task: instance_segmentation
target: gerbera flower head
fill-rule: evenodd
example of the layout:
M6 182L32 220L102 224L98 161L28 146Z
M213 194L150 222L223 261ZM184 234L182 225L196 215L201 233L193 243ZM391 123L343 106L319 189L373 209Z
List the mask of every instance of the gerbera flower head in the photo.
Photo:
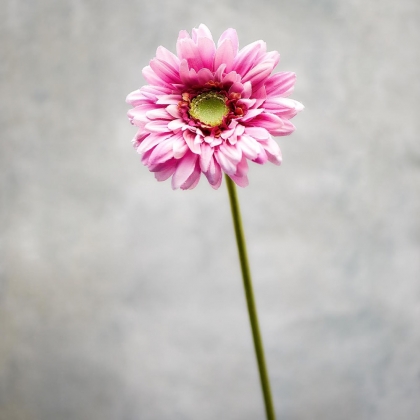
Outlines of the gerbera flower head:
M133 142L143 162L160 182L172 177L172 188L191 189L195 187L203 173L214 190L222 184L222 173L227 174L238 186L248 186L248 160L261 164L269 161L277 165L281 164L281 151L272 136L290 135L295 129L290 120L304 106L298 102L288 98L293 89L296 76L291 72L271 73L280 60L277 51L267 52L265 42L257 41L239 50L237 32L233 29L227 29L221 36L216 46L208 28L202 24L197 28L193 28L191 37L186 31L180 31L176 46L177 56L160 45L151 63L142 70L148 84L128 95L127 102L134 107L127 113L131 123L139 128Z

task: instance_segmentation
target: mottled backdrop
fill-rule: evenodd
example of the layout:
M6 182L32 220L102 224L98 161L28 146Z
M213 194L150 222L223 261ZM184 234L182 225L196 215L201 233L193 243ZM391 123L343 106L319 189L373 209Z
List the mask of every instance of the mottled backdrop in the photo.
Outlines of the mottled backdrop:
M420 2L416 0L350 0L228 1L2 0L0 7L1 236L0 241L0 420L263 420L264 415L225 187L213 192L204 179L194 191L172 191L168 182L160 183L142 166L130 142L136 130L127 121L125 95L145 83L140 72L153 56L158 44L174 50L178 31L206 23L217 38L227 26L237 28L242 46L260 38L283 55L278 69L297 71L298 77L294 98L303 102L307 108L293 120L299 129L290 137L278 138L284 157L283 167L251 165L249 188L239 191L278 420L415 420L420 418L420 117Z

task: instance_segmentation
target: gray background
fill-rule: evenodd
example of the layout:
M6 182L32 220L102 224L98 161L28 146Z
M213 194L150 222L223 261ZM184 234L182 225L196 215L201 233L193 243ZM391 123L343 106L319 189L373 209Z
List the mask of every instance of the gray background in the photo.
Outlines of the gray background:
M242 45L264 38L270 50L279 50L283 58L277 70L295 70L299 77L293 97L306 105L306 110L293 120L299 129L290 137L278 138L284 157L283 167L251 165L249 187L239 192L278 419L294 420L415 420L420 418L420 155L418 103L420 95L420 4L417 0L289 1L105 1L3 0L0 7L1 136L0 337L0 420L69 420L264 419L263 408L237 258L225 186L214 192L203 178L195 191L172 191L169 182L159 183L140 163L130 141L136 131L126 120L125 95L144 84L141 71L161 44L174 51L178 31L206 23L217 38L226 27L236 27Z

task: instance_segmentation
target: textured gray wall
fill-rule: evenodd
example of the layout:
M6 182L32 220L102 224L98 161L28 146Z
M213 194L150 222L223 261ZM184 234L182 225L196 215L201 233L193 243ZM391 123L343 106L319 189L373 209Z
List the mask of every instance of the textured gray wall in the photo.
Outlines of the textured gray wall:
M0 6L1 137L0 150L1 177L0 296L0 420L237 420L263 419L263 409L225 188L214 192L203 179L195 191L172 191L169 182L160 183L140 164L130 142L135 130L126 119L125 95L144 83L141 72L160 44L174 51L177 32L206 22L217 38L226 27L237 28L242 46L259 38L283 55L279 69L297 71L298 81L294 97L307 107L294 121L298 128L293 136L278 139L284 155L283 167L251 165L249 188L239 191L278 419L297 420L415 420L420 418L420 117L420 2L416 0L351 0L227 1L3 0Z

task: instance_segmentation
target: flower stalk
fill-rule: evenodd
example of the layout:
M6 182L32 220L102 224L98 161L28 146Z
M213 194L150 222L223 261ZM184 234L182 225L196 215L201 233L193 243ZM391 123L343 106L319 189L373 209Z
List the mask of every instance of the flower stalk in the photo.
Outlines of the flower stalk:
M257 312L253 290L251 276L248 259L245 238L243 230L239 204L237 196L235 183L231 180L229 176L225 175L229 197L239 257L248 310L259 372L266 413L267 420L275 420L275 413L271 393L270 384L265 359L262 339L259 327Z

